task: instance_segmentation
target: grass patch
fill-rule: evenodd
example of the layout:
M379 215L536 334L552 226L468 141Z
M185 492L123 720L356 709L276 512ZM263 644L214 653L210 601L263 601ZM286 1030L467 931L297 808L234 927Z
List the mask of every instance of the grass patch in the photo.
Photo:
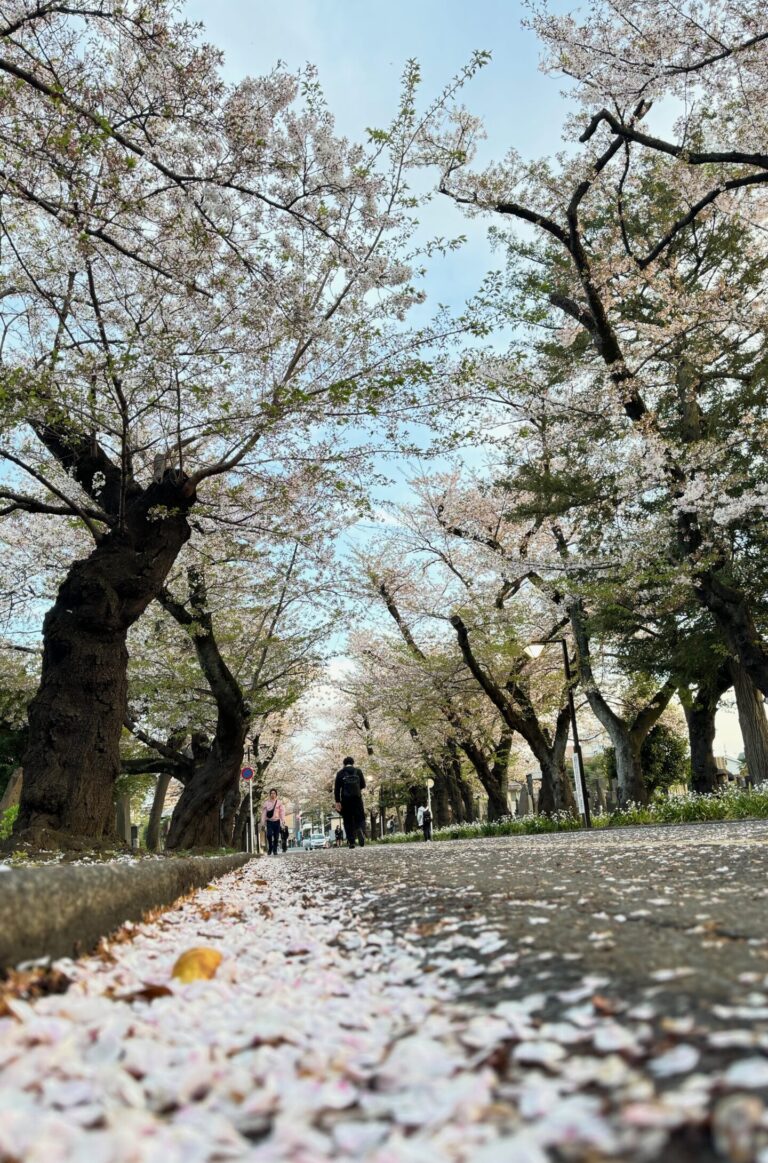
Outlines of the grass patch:
M602 828L749 819L768 819L768 781L753 788L729 789L705 795L688 794L661 798L648 805L632 804L623 809L608 813L592 813L593 828ZM506 817L497 821L456 824L433 831L433 840L442 841L513 835L532 835L557 832L581 831L581 822L562 812L557 816ZM376 841L381 844L423 842L422 832L418 830L410 833L399 834Z
M19 805L16 804L4 810L0 816L0 840L6 840L10 838L14 824L19 812Z

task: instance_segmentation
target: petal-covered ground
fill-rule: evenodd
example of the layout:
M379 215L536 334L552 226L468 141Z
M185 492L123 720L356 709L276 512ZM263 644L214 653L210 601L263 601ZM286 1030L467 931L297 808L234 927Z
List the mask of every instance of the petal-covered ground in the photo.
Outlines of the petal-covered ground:
M414 849L300 854L252 862L143 926L129 927L92 959L56 964L71 983L66 991L28 1002L6 993L0 1025L0 1160L7 1163L207 1163L214 1160L313 1161L536 1163L546 1160L725 1160L768 1163L768 993L763 938L740 935L736 974L720 990L685 985L700 969L672 957L660 969L650 937L648 964L625 974L614 936L641 906L630 885L625 914L606 907L604 888L634 867L633 884L662 869L716 900L740 847L750 852L737 878L765 874L764 832L742 831L685 830L658 840L550 837ZM484 862L505 880L503 892L471 872ZM662 916L662 950L669 951L665 905L644 903L649 917ZM716 929L700 921L699 943L720 945ZM572 869L588 860L593 874L575 887ZM721 878L701 887L701 868L712 866ZM645 893L654 901L666 899L661 881ZM671 930L685 934L672 899ZM574 913L573 941L563 920L563 909ZM737 929L739 902L725 893ZM509 880L508 864L519 870L522 887ZM685 1007L688 995L705 1002Z

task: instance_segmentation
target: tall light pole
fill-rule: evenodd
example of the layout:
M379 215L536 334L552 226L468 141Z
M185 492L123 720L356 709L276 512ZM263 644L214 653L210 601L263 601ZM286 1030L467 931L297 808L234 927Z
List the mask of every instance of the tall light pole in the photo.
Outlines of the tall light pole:
M592 827L588 793L584 772L583 756L579 739L572 685L572 679L566 639L562 638L549 640L560 642L563 652L563 662L573 741L574 761L577 789L577 798L586 829ZM540 656L544 649L545 643L532 643L524 648L526 654L534 659Z

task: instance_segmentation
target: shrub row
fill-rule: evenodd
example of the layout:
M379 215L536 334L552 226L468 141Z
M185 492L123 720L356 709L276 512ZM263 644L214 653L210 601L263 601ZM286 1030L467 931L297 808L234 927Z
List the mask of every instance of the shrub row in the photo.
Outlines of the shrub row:
M631 804L625 808L608 813L592 813L592 824L597 828L746 819L768 819L768 781L753 788L736 788L705 795L690 794L660 798L647 805ZM581 822L564 813L553 816L506 817L493 822L477 822L451 825L434 831L432 839L440 841L511 835L526 835L580 830ZM416 831L384 838L376 842L384 844L415 842L422 840L421 831Z

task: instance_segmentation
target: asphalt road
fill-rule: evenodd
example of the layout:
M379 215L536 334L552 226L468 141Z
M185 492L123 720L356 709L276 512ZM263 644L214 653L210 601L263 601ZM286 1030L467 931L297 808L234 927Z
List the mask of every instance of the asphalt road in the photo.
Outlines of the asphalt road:
M357 891L349 896L350 915L411 939L417 937L425 953L425 967L436 964L444 971L448 959L457 962L454 977L463 993L489 1005L537 989L564 991L588 974L606 978L606 988L625 999L664 995L668 1011L710 1010L713 1004L737 1006L753 1003L768 971L768 823L749 821L463 841L381 846L298 854L296 858L313 861L323 892L344 894L352 881ZM484 966L482 976L469 962Z
M384 946L398 944L421 961L418 973L439 973L471 1011L530 1005L540 1028L565 1041L574 1087L587 1086L616 1111L629 1094L641 1097L632 1117L649 1127L666 1126L651 1153L655 1163L710 1163L724 1159L751 1161L768 1157L768 822L748 821L448 842L419 843L297 853L290 858L313 870L310 893L321 916L324 900L343 901L348 914L350 948L376 933ZM605 1024L593 1044L606 1057L605 1074L591 1076L595 1060L579 1058L579 1026L590 1028L597 1019ZM610 1073L623 1070L632 1062L635 1080L622 1091ZM734 1084L743 1088L734 1108L731 1092ZM647 1153L630 1149L630 1157L648 1158Z

